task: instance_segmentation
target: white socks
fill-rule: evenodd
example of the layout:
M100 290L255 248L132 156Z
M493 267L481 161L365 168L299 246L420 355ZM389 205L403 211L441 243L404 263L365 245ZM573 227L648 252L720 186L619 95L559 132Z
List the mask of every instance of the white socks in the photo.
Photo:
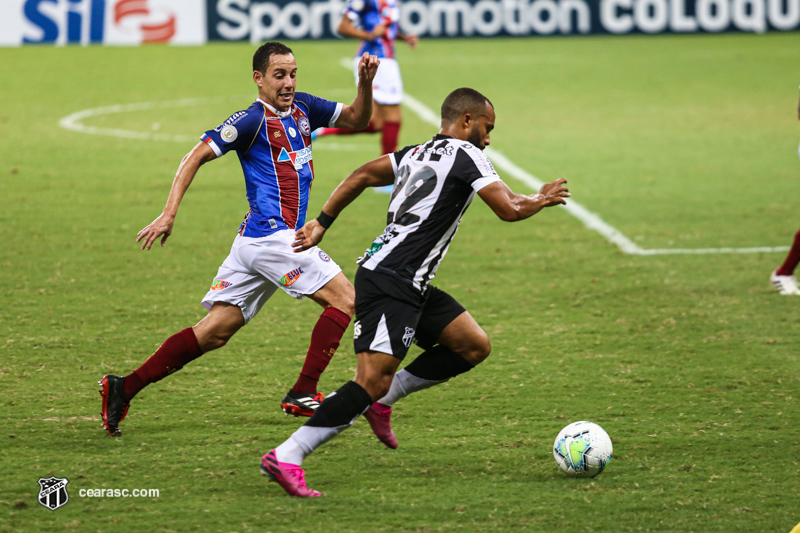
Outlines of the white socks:
M429 380L418 377L403 369L394 375L389 392L377 402L390 407L397 401L405 397L414 392L426 389L444 382L448 380Z

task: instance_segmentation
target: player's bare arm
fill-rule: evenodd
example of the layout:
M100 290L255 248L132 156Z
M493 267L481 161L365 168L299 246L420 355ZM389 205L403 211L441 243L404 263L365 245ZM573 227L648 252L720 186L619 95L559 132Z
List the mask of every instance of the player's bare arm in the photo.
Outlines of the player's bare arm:
M390 155L384 155L363 165L357 169L338 185L325 204L322 210L322 216L331 222L368 187L380 187L392 184L395 177L391 161ZM319 217L308 222L296 232L296 238L293 243L294 251L299 252L306 250L318 244L322 239L329 224L323 225Z
M150 250L154 242L161 236L161 247L165 245L167 239L171 234L178 208L186 191L193 180L200 166L216 158L214 151L205 143L199 142L182 160L174 178L166 204L161 214L156 219L137 234L137 242L142 242L141 249Z
M495 182L481 189L478 194L501 220L510 222L527 219L547 207L561 204L566 205L566 198L570 197L569 189L564 186L567 180L560 177L560 179L544 184L540 189L539 193L532 195L526 195L515 193L502 181Z
M355 130L362 130L368 126L372 115L372 106L373 102L372 89L372 83L375 77L380 62L377 56L369 54L366 51L362 56L359 62L359 80L357 90L357 94L350 106L344 106L338 119L335 125L337 127Z

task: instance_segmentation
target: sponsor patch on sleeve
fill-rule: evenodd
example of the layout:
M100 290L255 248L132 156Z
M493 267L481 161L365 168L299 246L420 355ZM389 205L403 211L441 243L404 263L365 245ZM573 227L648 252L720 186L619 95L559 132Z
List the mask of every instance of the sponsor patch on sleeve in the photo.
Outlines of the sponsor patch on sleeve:
M238 136L238 130L232 125L226 125L222 127L220 132L220 136L223 141L227 143L231 143L231 142L235 141Z
M473 159L478 169L483 176L496 176L497 173L488 157L484 153L480 153L477 157Z

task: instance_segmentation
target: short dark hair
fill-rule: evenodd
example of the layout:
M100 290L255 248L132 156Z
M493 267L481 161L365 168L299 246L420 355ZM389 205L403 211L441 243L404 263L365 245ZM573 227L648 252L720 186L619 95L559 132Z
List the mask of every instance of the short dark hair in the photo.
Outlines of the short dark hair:
M452 123L465 114L468 113L478 116L484 112L486 104L493 106L489 99L484 96L476 90L469 88L459 88L450 93L445 99L441 108L441 118L443 122Z
M271 56L275 54L282 55L293 54L292 50L287 46L282 43L275 41L271 41L263 44L258 48L253 57L253 71L265 73L270 63Z

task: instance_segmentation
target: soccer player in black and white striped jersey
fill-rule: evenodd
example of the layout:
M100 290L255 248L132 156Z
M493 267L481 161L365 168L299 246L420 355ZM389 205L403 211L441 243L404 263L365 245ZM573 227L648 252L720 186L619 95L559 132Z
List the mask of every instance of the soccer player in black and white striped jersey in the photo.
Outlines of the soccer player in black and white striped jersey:
M294 246L297 253L318 244L338 214L367 188L394 184L385 230L360 259L356 279L356 321L354 325L354 345L357 356L357 376L326 398L309 421L282 444L262 457L261 470L293 496L312 497L322 494L306 486L301 462L315 449L340 433L363 413L379 439L391 449L398 446L390 425L391 405L408 394L434 386L472 369L490 354L490 339L467 310L450 295L430 284L457 231L460 221L476 192L503 221L523 220L548 207L565 203L570 195L563 178L543 185L536 195L515 194L499 177L483 150L490 142L490 135L495 123L495 112L490 100L471 88L453 90L442 105L440 132L426 143L407 147L364 164L341 183L331 195L319 216L297 231ZM398 373L397 369L414 339L425 351Z

